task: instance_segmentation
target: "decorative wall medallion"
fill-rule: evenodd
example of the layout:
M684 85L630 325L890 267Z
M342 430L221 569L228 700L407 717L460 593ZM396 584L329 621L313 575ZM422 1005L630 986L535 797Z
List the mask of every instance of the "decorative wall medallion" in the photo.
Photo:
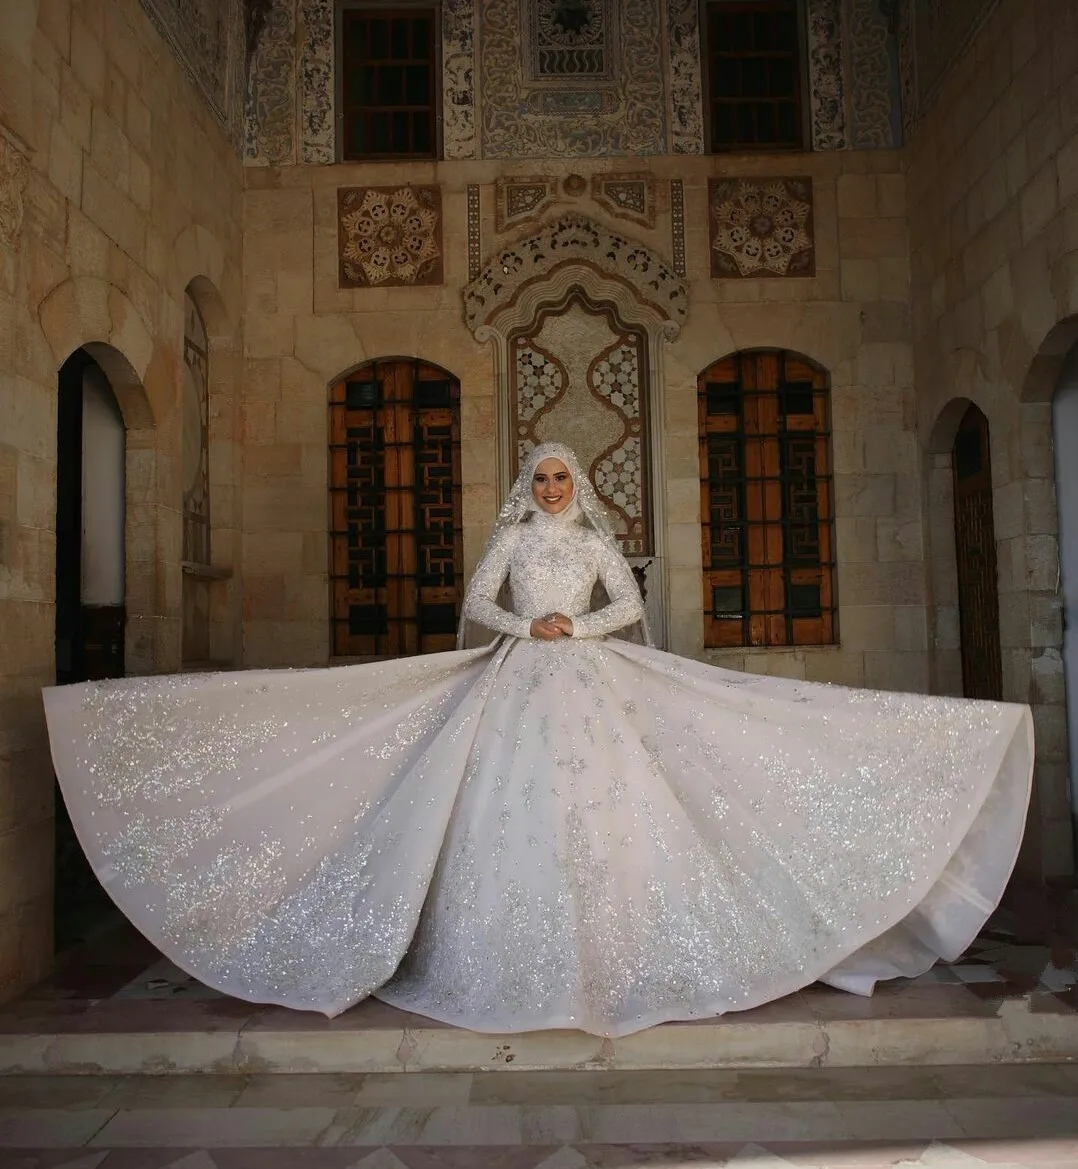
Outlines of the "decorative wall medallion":
M446 159L466 159L476 157L474 0L442 0L442 82L443 154Z
M23 198L29 174L26 156L16 145L7 131L0 127L0 246L15 247L24 218L24 205Z
M895 73L895 38L878 0L849 0L846 75L849 79L850 101L849 137L851 148L887 148L895 145L899 138L895 104L897 89Z
M225 128L233 142L239 143L243 121L243 74L245 51L244 19L241 0L140 0L142 7L163 38L181 67L205 99L215 117Z
M809 0L807 17L811 131L813 150L833 150L847 148L846 119L841 38L841 0Z
M800 276L810 276L815 274L812 214L812 187L810 178L733 178L709 181L709 214L711 275L724 278Z
M495 227L498 232L503 232L535 219L559 200L557 185L557 180L541 176L529 177L498 178L495 183Z
M477 278L481 270L481 192L479 184L468 184L467 189L467 232L469 281Z
M684 196L683 181L679 179L671 180L671 230L672 238L671 242L674 273L681 277L686 275L685 231L684 212Z
M245 149L246 162L256 165L281 165L295 162L296 82L296 19L295 0L284 0L273 5L268 11L256 45L252 49L248 62Z
M651 551L644 407L648 366L646 331L624 325L611 305L595 305L580 291L570 291L564 299L543 307L532 324L510 340L510 392L515 460L518 466L538 443L563 440L575 449L603 501L626 554L639 555Z
M338 191L340 273L340 287L355 287L441 284L443 278L441 197L439 186L406 186L398 188L386 187L342 188Z
M648 173L593 175L591 186L592 198L611 215L627 220L649 229L654 227L656 216L656 190L654 178Z
M335 103L334 78L334 0L300 0L301 51L300 56L300 160L312 164L332 164L336 154L334 109Z
M652 0L477 0L479 25L482 155L488 158L560 157L664 153L666 148L665 105L663 78L661 6Z
M570 173L565 179L563 183L563 190L566 195L570 197L576 198L582 195L587 189L587 180L582 176L575 173Z
M485 266L478 279L469 283L463 291L464 313L467 325L473 332L488 321L511 301L523 285L550 274L566 262L582 263L597 271L617 277L662 319L680 325L687 313L688 287L658 255L642 244L612 233L579 213L567 213L543 226L535 235L495 255Z
M704 137L702 107L701 50L698 0L668 0L667 13L667 30L669 45L670 144L673 154L698 154L704 152Z

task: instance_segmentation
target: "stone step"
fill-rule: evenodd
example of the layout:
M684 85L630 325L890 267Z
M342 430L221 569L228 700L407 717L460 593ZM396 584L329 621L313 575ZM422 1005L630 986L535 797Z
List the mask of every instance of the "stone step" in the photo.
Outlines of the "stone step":
M1039 1010L1032 996L992 1002L972 997L971 1010L961 1011L955 1003L912 989L867 1000L825 992L806 992L756 1010L706 1021L666 1024L619 1039L605 1039L567 1030L504 1035L482 1034L443 1025L371 1001L334 1020L272 1008L258 1008L228 1000L114 1001L65 1016L62 999L52 1020L40 1013L0 1016L0 1073L143 1074L198 1073L373 1073L427 1071L539 1070L728 1069L939 1065L1078 1061L1078 1013Z

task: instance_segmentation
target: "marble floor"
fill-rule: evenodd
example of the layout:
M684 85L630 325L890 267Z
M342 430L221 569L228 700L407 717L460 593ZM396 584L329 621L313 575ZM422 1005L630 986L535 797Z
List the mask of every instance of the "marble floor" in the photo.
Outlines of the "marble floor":
M977 1169L1074 1169L1078 1164L1078 1065L1031 1066L600 1072L395 1073L376 1075L133 1076L0 1076L0 1169L592 1169L689 1169L734 1166L744 1169Z

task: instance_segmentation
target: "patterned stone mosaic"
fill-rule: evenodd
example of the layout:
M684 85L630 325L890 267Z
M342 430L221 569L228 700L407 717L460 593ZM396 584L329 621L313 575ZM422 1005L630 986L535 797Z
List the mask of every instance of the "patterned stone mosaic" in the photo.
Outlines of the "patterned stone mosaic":
M509 302L526 282L545 276L568 258L587 264L599 271L618 276L665 319L680 324L686 316L688 305L688 286L658 255L642 244L613 233L582 215L571 211L542 226L537 234L497 253L488 261L478 279L469 283L463 291L464 314L467 325L473 332Z
M475 157L477 149L475 99L475 0L442 0L442 80L443 154L446 159L469 159Z
M897 67L897 43L894 30L880 0L847 0L847 57L845 73L849 81L849 135L851 148L889 148L901 143L901 124Z
M443 260L441 195L439 186L342 188L338 190L339 284L347 288L428 285L441 284L443 279Z
M665 96L663 89L661 6L649 0L477 0L480 29L480 71L482 155L491 158L598 156L616 154L658 155L666 151Z
M543 176L514 177L499 177L495 182L495 227L498 232L503 232L536 220L559 200L558 184L556 179Z
M568 441L586 466L628 555L641 555L650 551L644 428L645 419L646 339L642 332L622 325L612 310L592 304L575 292L564 303L545 308L532 328L512 340L510 350L511 376L510 388L518 465L539 442Z
M684 205L684 185L682 179L671 180L670 189L671 236L671 250L674 272L683 278L686 274L685 228Z
M699 22L699 5L697 0L667 0L667 28L669 56L670 147L673 154L699 154L705 150L704 137L701 68L701 40Z
M593 175L591 182L591 194L594 201L611 215L650 229L656 225L656 183L649 173L637 173Z
M244 160L253 165L283 165L296 162L296 98L297 0L274 0L268 7L256 41L249 47Z
M811 139L813 150L834 150L847 148L846 116L841 39L842 17L841 0L809 0L807 15Z
M300 0L299 21L300 47L300 161L313 164L332 164L335 160L336 149L334 64L335 58L334 31L334 0Z
M202 95L215 117L227 131L232 141L238 144L242 135L244 90L243 85L245 53L244 15L241 0L140 0L142 8L158 30L182 68Z
M481 210L481 187L477 184L469 184L467 188L467 235L469 280L475 280L479 275L482 267Z
M711 274L717 278L812 276L815 272L812 211L813 201L811 180L807 178L731 178L709 181L709 223Z

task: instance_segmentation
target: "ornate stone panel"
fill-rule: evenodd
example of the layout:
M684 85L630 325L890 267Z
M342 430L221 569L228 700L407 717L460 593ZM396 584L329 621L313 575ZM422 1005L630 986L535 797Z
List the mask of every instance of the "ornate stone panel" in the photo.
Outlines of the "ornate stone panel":
M249 52L247 83L245 160L254 165L282 165L296 162L296 115L297 81L296 73L297 23L296 0L274 0L266 12L256 40Z
M448 159L467 159L476 157L475 66L475 0L442 0L442 78L443 156Z
M498 232L503 232L535 221L559 200L557 179L542 176L499 178L495 180L495 227Z
M347 288L442 284L443 277L442 217L440 187L424 186L340 188L338 194L339 284Z
M463 291L465 321L473 331L487 323L512 300L524 285L551 273L562 264L571 260L612 276L632 289L641 302L648 305L664 320L680 324L687 312L688 292L686 283L655 253L640 243L612 233L582 215L570 212L548 223L536 235L503 250L488 261L478 279L469 283Z
M582 293L573 290L564 302L545 307L533 325L510 340L510 390L517 466L541 441L565 441L572 446L587 469L606 508L627 555L640 555L652 552L649 516L643 382L648 369L645 332L622 325L612 308L592 305Z
M674 273L683 278L686 274L685 228L684 209L684 192L683 179L671 180L671 243Z
M217 120L226 128L233 142L239 142L243 120L244 19L241 0L140 0L142 7L163 38L182 68L203 96Z
M481 187L477 184L468 184L467 189L467 235L469 280L477 279L481 271L482 242L481 237Z
M897 145L900 139L900 119L898 115L899 87L897 75L897 43L880 0L847 0L849 7L847 19L847 63L846 74L849 79L849 135L851 148L887 148Z
M701 43L698 0L667 0L667 29L669 53L670 147L673 154L698 154L704 151L701 66Z
M23 198L28 180L27 156L7 130L0 126L0 246L13 248L17 245L24 216Z
M809 0L807 14L811 139L813 150L834 150L847 148L846 117L841 39L842 16L840 0Z
M491 158L559 157L665 153L667 141L663 81L661 6L652 0L477 0L480 30L480 68L482 155Z
M300 0L300 161L319 165L334 163L336 154L334 61L335 57L334 28L334 0Z
M594 201L611 215L650 229L654 227L656 218L656 186L654 178L648 173L637 173L594 175L591 181L591 194Z
M717 278L811 276L815 274L811 178L733 178L709 181L709 224L711 275Z

